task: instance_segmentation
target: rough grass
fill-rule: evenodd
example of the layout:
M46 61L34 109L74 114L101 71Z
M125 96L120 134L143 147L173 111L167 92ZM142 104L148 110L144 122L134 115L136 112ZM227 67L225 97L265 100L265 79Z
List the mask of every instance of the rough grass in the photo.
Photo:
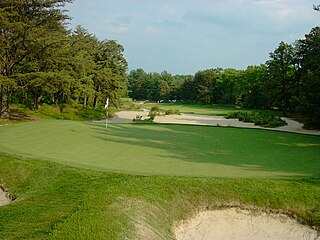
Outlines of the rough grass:
M16 200L11 204L0 208L0 239L127 239L174 239L172 228L176 221L187 218L202 209L213 209L230 205L247 206L255 206L265 209L282 210L299 219L303 224L320 227L320 178L293 178L289 179L211 178L174 177L162 176L139 176L102 172L72 168L50 162L17 157L13 155L0 154L0 185L9 190Z
M43 119L47 120L51 119L72 120L77 120L75 121L84 120L99 120L105 118L105 109L101 106L94 108L90 106L84 106L80 104L65 105L62 109L58 107L60 106L43 104L40 107L38 112L35 112L29 108L23 105L12 105L10 110L20 113L20 117L15 120L26 120ZM115 111L115 109L109 108L109 117L111 117Z
M108 171L148 175L192 176L239 177L251 177L320 176L320 137L307 135L264 130L201 126L173 125L147 124L110 124L106 131L104 124L72 121L40 121L23 123L0 127L0 152L11 153L58 162L73 166Z

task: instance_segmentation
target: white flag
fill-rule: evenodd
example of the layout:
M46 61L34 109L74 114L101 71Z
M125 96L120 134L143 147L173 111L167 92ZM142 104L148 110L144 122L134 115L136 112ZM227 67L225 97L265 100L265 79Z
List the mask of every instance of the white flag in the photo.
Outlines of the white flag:
M105 106L105 108L108 108L109 102L109 98L107 98Z

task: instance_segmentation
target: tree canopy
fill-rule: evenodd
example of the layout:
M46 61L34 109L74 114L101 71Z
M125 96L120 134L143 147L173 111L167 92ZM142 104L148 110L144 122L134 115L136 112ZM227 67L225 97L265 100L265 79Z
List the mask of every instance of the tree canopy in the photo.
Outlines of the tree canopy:
M124 48L114 40L99 40L80 26L73 31L68 31L65 26L69 18L63 8L67 2L71 4L72 0L52 0L48 1L38 0L22 0L18 1L4 0L0 2L0 117L9 117L9 108L12 101L23 103L33 107L36 112L42 102L60 105L74 101L85 104L92 102L95 107L101 101L105 101L106 97L111 97L114 104L126 91L127 82L126 77L127 63L123 55Z
M304 39L297 40L294 44L280 42L278 46L274 51L269 54L270 58L266 63L259 66L248 66L245 70L227 69L216 68L198 71L194 76L188 75L182 75L170 76L167 80L165 85L161 84L163 74L153 73L145 73L143 69L139 69L131 71L128 76L129 80L129 96L135 99L162 100L180 100L188 102L195 102L207 104L231 104L241 106L246 108L267 109L279 108L285 116L288 113L301 113L309 118L313 125L320 127L320 56L320 27L315 27L306 35ZM159 86L166 86L165 91Z
M275 50L269 54L270 58L266 63L259 66L249 66L244 70L215 68L198 71L195 75L173 75L165 71L158 73L147 73L142 69L133 70L127 74L128 64L123 54L125 48L114 40L100 40L81 26L76 27L72 32L66 28L69 18L64 9L65 5L73 0L2 0L0 4L0 117L4 118L9 117L11 103L22 103L37 111L42 103L57 105L62 109L65 104L76 103L96 107L110 97L112 105L117 105L119 98L127 94L134 99L142 100L161 101L179 100L211 104L231 104L249 108L269 109L278 108L282 110L283 115L294 112L307 116L314 125L320 126L320 27L315 27L305 37L292 44L281 42ZM319 11L319 6L314 6L315 10Z

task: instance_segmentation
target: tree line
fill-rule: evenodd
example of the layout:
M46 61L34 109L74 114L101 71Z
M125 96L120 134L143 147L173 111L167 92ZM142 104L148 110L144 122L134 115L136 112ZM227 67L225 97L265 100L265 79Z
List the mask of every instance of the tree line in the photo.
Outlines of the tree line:
M133 99L159 101L179 100L211 104L231 104L249 108L267 109L280 108L285 116L289 112L298 112L303 114L319 126L320 118L320 27L315 27L305 37L292 44L281 42L277 48L270 54L270 58L266 63L259 66L249 66L246 70L226 69L218 68L199 71L194 75L173 75L165 71L161 73L147 73L142 69L134 70L127 74L127 62L123 55L124 48L114 40L100 40L79 25L72 32L66 28L70 18L62 8L73 0L52 0L48 1L36 0L1 0L0 5L0 118L9 118L10 103L23 103L38 112L40 104L44 103L57 105L62 109L65 104L76 103L95 107L108 98L112 99L112 103L116 105L120 98L128 93ZM314 6L315 10L320 6Z
M281 110L285 116L289 113L300 113L307 117L312 124L320 128L320 27L315 27L302 39L296 41L292 44L281 42L275 50L269 56L269 60L264 64L257 66L248 66L245 70L227 69L218 68L198 71L195 75L172 75L166 72L158 73L147 73L142 69L132 70L128 75L129 89L129 96L138 100L166 101L171 100L178 100L188 102L194 102L208 104L229 104L236 105L247 108L264 109L272 109L277 108Z
M126 92L127 82L127 62L123 55L124 48L114 40L99 40L79 25L74 31L67 30L68 16L63 8L67 2L71 4L72 0L52 0L48 1L36 0L21 0L17 1L9 0L1 0L0 5L0 118L9 118L9 109L12 102L25 104L37 111L41 103L56 104L62 108L65 104L75 102L96 107L100 101L105 101L108 97L112 99L114 104Z

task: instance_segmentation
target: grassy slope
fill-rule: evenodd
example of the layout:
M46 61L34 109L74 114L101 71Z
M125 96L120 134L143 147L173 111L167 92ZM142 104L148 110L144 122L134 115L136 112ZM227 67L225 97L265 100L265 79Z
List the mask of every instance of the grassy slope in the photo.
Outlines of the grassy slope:
M10 190L16 199L14 203L0 208L0 239L173 239L172 225L176 220L185 219L200 209L217 207L235 203L288 211L299 218L303 223L320 227L320 178L261 179L257 178L204 178L157 176L137 176L71 168L51 162L24 158L0 153L0 185ZM82 162L87 157L79 153L88 147L98 150L95 154L101 156L99 149L105 145L107 139L102 126L92 126L77 122L50 121L44 122L45 130L34 123L25 123L20 125L0 127L0 140L7 147L1 146L0 150L18 154L27 149L34 157L46 149L60 157L71 150L79 156ZM118 153L128 152L128 146L133 147L131 154L136 153L132 157L139 158L139 153L136 148L148 149L147 145L141 144L145 139L152 147L148 150L155 155L171 153L173 157L177 154L184 156L183 161L187 163L186 155L195 152L182 144L178 144L178 149L174 149L172 144L178 143L191 133L182 129L172 129L176 126L163 126L167 133L171 132L179 138L170 139L173 135L163 134L163 129L147 129L152 126L143 126L121 127L110 130L114 134L106 136L113 138L112 143L118 145ZM306 160L306 156L319 156L319 138L292 134L281 134L276 138L271 138L269 143L275 140L274 145L282 146L283 156L291 152L293 158L297 153L300 160L296 159L295 164L290 164L291 158L281 163L274 162L266 165L268 175L275 171L297 172L319 176L319 158ZM252 149L252 136L242 134L244 145L237 148L242 153L248 152L248 147ZM202 145L210 137L194 126L195 134L203 137ZM204 145L205 154L195 153L200 160L212 154ZM45 136L38 142L32 142L38 134ZM256 169L252 166L245 170L246 174ZM56 151L56 147L66 147L61 153ZM25 131L28 124L33 127L31 132ZM159 141L171 143L159 147ZM231 137L221 132L219 137ZM59 134L63 134L66 138L58 138ZM7 132L11 127L15 132ZM81 166L78 161L72 164ZM270 137L267 132L263 132L266 136ZM103 164L103 159L97 161ZM256 161L252 157L250 161ZM8 145L9 139L12 144ZM229 164L235 165L234 161Z
M305 224L320 226L320 178L268 179L242 179L140 176L117 174L76 169L45 161L19 158L11 155L0 154L0 184L11 191L16 199L14 203L0 208L0 239L173 239L172 226L175 221L186 218L200 209L206 208L210 209L236 203L244 205L253 205L264 208L282 209L296 216Z
M231 128L177 125L139 124L118 124L110 125L107 131L103 124L68 121L37 121L5 126L0 128L0 152L15 153L20 155L52 160L74 166L103 170L142 174L193 176L244 177L275 177L300 175L307 176L320 176L320 137L316 136L260 130Z
M61 112L59 106L43 104L40 107L38 112L35 112L29 108L23 105L12 105L10 109L18 111L26 116L34 117L42 119L53 119L74 120L97 120L105 118L105 112L104 108L100 106L95 109L91 107L86 107L80 104L66 105ZM114 110L112 108L112 113Z

